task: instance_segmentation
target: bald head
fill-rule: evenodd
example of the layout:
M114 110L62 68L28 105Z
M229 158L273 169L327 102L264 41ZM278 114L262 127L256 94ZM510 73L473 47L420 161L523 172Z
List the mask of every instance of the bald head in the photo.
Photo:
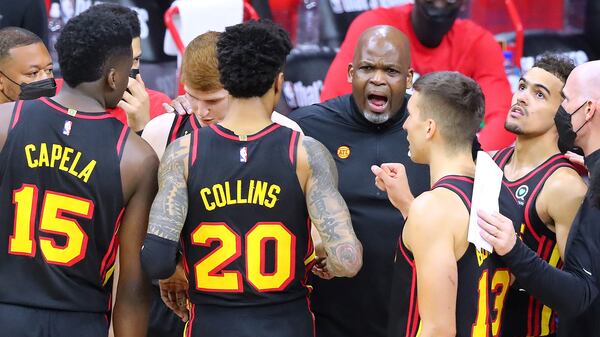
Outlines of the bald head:
M600 61L590 61L592 62L587 62L575 68L570 75L567 81L570 85L568 89L571 89L571 94L584 97L588 99L600 100Z
M409 67L411 62L410 55L410 50L408 38L399 30L391 26L383 25L367 28L360 36L356 46L353 61L355 65L362 54L364 49L392 50L396 50L401 58L402 64Z

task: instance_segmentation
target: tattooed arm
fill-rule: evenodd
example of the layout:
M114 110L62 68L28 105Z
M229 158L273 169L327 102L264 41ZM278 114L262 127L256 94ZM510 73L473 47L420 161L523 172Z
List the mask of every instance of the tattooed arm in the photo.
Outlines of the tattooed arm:
M362 266L362 246L354 233L348 208L337 188L337 168L329 152L321 143L310 137L303 136L301 142L302 146L298 150L298 173L300 180L303 184L308 210L313 224L320 235L325 255L327 260L326 264L327 272L337 277L352 277L356 275Z
M185 136L176 140L166 149L161 162L158 173L159 190L151 209L147 234L141 254L143 267L152 279L164 279L172 275L175 270L179 237L184 224L188 208L187 173L190 144L190 136Z

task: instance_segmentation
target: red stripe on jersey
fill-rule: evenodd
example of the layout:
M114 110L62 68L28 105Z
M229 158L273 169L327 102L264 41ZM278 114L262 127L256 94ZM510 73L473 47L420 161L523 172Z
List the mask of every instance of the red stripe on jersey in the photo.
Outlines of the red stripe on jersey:
M169 143L173 142L177 139L177 135L183 118L181 115L176 115L176 122L171 135L170 136L170 141Z
M191 121L191 124L192 128L194 131L198 129L199 127L197 123L197 121L195 115L191 115L190 117Z
M127 135L128 128L127 126L123 126L123 128L119 137L116 147L118 156L121 156L121 153L124 147L123 141L124 141L126 133Z
M465 193L457 187L453 185L445 183L443 183L435 186L436 188L440 187L444 187L447 188L456 193L463 199L463 202L467 204L470 209L471 207L471 201Z
M569 167L564 163L557 163L547 171L539 182L534 189L525 206L525 222L528 228L535 239L539 242L540 240L540 236L533 227L530 216L532 209L536 205L532 205L533 200L538 198L535 197L546 181L548 177L554 173L557 168L564 167ZM557 157L550 162L553 162L561 157ZM538 171L543 167L539 167L536 171Z
M15 112L13 119L14 118L13 122L11 126L11 129L15 127L19 119L21 110L22 108L23 102L22 100L18 100Z
M409 306L406 329L405 333L406 337L413 337L416 332L418 328L418 305L416 295L416 269L414 261L410 258L408 253L405 251L401 235L398 242L399 249L404 258L411 268L412 277L411 282L411 293L409 302Z
M295 159L294 152L295 154L295 147L298 136L298 132L294 131L293 131L290 139L289 150L289 156L291 164L294 165Z
M246 141L252 141L258 139L279 128L282 125L276 124L272 124L272 125L263 131L259 133L252 136L248 137ZM239 136L231 135L226 133L221 130L215 125L213 124L214 125L210 125L210 128L214 130L217 134L225 138L232 140L239 141Z
M506 164L507 161L510 156L514 151L514 148L510 148L504 153L502 154L504 155L503 157L498 165L499 167L503 169L503 168Z
M114 228L112 238L106 253L103 258L101 264L100 268L101 280L104 281L106 274L110 268L110 267L116 258L116 256L118 245L118 240L117 233L120 226L120 222L122 217L124 213L125 208L122 208L120 212L114 225Z
M78 111L78 113L73 116L71 114L70 116L77 118L95 120L101 119L114 118L111 114L106 113L88 114L84 114ZM68 110L65 109L51 102L50 102L47 98L43 97L39 100L56 110L69 115Z
M186 337L191 337L192 335L192 330L195 317L195 304L192 304L191 307L190 312L191 310L186 333Z
M556 156L546 162L527 174L523 177L514 181L510 181L506 184L511 187L521 184L527 180L529 179L540 171L555 163L557 161L566 158L562 155L556 155ZM573 166L567 163L560 163L558 164L567 167L571 167ZM553 171L556 167L552 167L549 171ZM543 181L545 181L546 174L542 180Z
M194 131L193 133L192 140L193 144L192 145L192 153L190 166L194 165L197 155L198 134L199 133L198 131Z

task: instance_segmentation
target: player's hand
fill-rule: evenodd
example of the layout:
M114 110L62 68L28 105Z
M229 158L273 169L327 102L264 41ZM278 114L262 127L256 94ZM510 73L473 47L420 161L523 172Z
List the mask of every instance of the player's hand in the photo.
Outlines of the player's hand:
M176 269L173 275L167 279L163 280L159 280L159 284L161 297L166 306L172 310L175 314L181 318L183 322L187 322L189 318L188 301L188 281L183 266L183 261L180 261L177 265Z
M564 154L564 155L571 163L586 167L585 166L584 159L584 157L578 154L568 151Z
M132 130L137 132L143 130L145 126L150 120L150 105L149 96L140 75L138 74L135 79L129 78L128 87L127 86L128 91L125 91L123 97L119 102L117 106L125 111L126 113L128 125Z
M330 279L334 278L334 275L328 270L327 265L327 260L326 256L320 257L316 256L315 259L316 263L314 265L312 269L313 274L314 274L323 279L329 280Z
M165 103L162 105L166 112L171 113L176 113L180 115L193 114L194 112L190 102L186 99L185 95L181 95L172 100L169 104Z
M414 199L408 183L408 180L405 167L399 163L385 163L380 166L374 165L370 167L375 177L375 185L382 191L387 192L388 198L390 201L402 214L406 218L411 204Z
M517 238L512 221L498 212L488 213L480 209L477 214L478 216L478 224L482 229L481 234L482 238L492 245L496 253L501 256L504 256L512 250L516 243Z

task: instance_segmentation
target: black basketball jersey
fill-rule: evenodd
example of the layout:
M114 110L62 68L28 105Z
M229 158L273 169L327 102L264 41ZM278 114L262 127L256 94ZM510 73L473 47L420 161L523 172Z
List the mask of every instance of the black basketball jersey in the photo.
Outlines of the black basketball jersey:
M457 262L458 274L458 282L456 312L456 337L494 337L499 335L505 297L509 288L510 272L501 262L499 257L486 251L480 251L470 242L467 249ZM417 297L417 273L415 263L411 253L404 244L400 236L396 252L390 311L389 337L418 337L421 326ZM470 212L474 180L470 177L452 175L443 177L431 189L445 188L457 194ZM507 188L503 186L499 199L501 213L512 219L515 215L514 201Z
M504 181L516 198L524 221L520 224L518 231L523 242L531 249L552 266L560 268L562 264L555 235L540 218L536 209L536 202L547 179L558 169L562 167L574 168L562 154L554 154L543 163L523 177L514 181L510 181L505 176ZM555 333L555 314L552 309L528 294L519 285L517 279L510 291L507 299L505 321L503 325L504 337L544 336ZM509 147L497 152L494 158L499 167L503 170L514 152L514 147Z
M124 207L120 168L120 159L129 130L109 114L89 113L68 109L47 98L31 101L18 101L15 106L6 143L0 153L0 209L3 213L0 220L0 302L47 309L89 312L106 312L110 310L111 277L116 256L118 243L116 234Z
M168 135L167 141L167 145L171 143L175 140L185 135L190 134L201 127L201 125L196 118L195 114L189 114L183 115L175 114L175 117Z
M296 173L296 155L299 133L277 124L272 124L260 132L241 139L229 130L217 125L199 129L192 134L188 183L189 208L182 234L183 251L189 276L190 298L193 304L209 304L229 307L278 304L299 299L306 301L307 292L306 279L314 254L310 232L310 225L305 198Z

